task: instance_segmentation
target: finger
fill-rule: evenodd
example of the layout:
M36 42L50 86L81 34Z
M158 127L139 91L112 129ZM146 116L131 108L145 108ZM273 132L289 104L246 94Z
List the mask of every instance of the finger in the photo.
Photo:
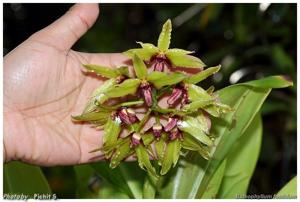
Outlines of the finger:
M70 8L64 15L47 27L34 34L31 38L32 39L46 43L62 51L69 50L78 39L93 25L97 18L99 13L99 9L98 4L76 4Z

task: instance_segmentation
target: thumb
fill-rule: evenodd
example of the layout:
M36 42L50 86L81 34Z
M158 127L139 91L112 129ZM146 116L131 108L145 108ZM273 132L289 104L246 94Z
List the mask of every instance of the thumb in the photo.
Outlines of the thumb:
M70 8L64 15L54 22L47 27L43 29L31 36L31 39L34 40L49 44L62 51L69 50L78 39L93 25L97 18L99 14L99 9L98 4L76 4Z

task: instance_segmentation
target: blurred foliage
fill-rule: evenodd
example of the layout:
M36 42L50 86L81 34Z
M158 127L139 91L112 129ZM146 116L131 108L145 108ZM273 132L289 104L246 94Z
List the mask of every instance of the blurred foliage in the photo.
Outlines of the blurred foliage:
M87 52L120 52L137 46L136 41L155 43L163 22L170 18L174 24L172 46L196 51L195 55L199 57L209 66L222 64L221 71L205 83L203 87L208 87L213 82L218 89L234 83L241 82L277 74L287 74L294 83L294 87L290 88L272 91L262 109L263 121L263 135L261 151L256 169L250 183L249 194L274 194L296 174L296 132L297 128L296 121L296 89L297 85L296 70L296 27L297 23L296 11L296 4L159 4L101 4L101 10L99 18L91 30L75 44L74 49ZM33 33L46 26L63 14L72 4L4 4L4 54L9 52ZM72 186L79 178L90 182L91 197L94 189L99 189L105 182L96 172L93 179L87 179L83 176L78 176L78 170L90 168L76 167L74 172L73 167L55 167L53 168L43 168L52 190L60 198L71 198L78 195ZM114 191L105 186L107 193Z

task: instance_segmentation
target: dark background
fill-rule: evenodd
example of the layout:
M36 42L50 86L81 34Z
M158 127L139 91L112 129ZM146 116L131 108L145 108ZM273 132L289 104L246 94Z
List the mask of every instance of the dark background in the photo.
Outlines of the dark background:
M260 157L253 177L250 183L249 194L274 194L296 174L297 155L296 146L296 119L297 115L296 104L296 41L297 9L295 4L271 4L265 10L262 4L101 4L100 17L90 31L76 43L73 49L88 52L121 52L137 46L136 41L156 43L157 38L163 22L170 18L173 23L173 36L171 46L196 51L196 56L200 57L208 66L222 64L222 70L203 86L207 87L213 83L218 89L237 82L241 82L275 74L285 74L290 76L295 85L291 88L272 91L262 109L264 133ZM4 31L3 40L4 44L3 51L5 55L32 34L51 23L69 9L72 4L4 4ZM42 168L54 193L57 193L58 198L75 198L75 179L72 167L64 167Z

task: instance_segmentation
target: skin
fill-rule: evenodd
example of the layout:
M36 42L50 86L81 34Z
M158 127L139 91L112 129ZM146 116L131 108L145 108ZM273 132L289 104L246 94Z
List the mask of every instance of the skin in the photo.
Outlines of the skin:
M81 113L92 91L104 81L91 75L85 75L82 70L82 64L96 64L113 67L125 65L128 58L118 53L112 54L93 54L77 52L71 49L74 43L91 27L98 17L99 9L97 4L76 4L63 16L47 27L34 34L4 57L4 161L18 160L33 164L47 166L81 164L103 159L100 152L88 153L102 144L101 139L102 132L82 124L72 123L70 116Z

